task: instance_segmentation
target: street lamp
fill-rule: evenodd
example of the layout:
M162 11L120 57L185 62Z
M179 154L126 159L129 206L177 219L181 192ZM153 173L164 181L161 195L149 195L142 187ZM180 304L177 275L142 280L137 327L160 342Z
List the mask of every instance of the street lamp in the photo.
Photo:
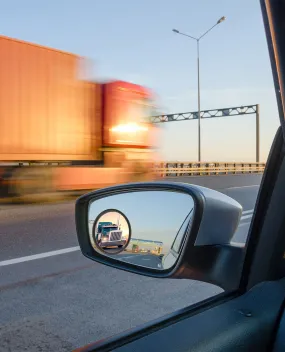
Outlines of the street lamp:
M199 46L200 40L216 26L222 22L226 19L224 15L210 28L199 37L194 37L187 34L183 33L176 29L171 30L175 33L182 35L187 37L196 41L197 45L197 66L198 86L198 161L201 162L201 120L200 99L200 77L199 56Z

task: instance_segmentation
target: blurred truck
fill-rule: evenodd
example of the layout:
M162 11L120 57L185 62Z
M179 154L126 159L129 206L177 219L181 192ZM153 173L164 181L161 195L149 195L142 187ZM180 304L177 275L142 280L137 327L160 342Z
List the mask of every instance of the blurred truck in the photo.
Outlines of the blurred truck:
M76 55L5 37L0 35L0 197L23 197L34 194L47 194L60 191L80 191L98 188L122 182L150 180L154 177L152 171L153 142L155 138L155 126L149 123L149 117L154 114L155 105L152 92L142 86L121 81L102 83L87 81L82 78L87 66L87 61Z

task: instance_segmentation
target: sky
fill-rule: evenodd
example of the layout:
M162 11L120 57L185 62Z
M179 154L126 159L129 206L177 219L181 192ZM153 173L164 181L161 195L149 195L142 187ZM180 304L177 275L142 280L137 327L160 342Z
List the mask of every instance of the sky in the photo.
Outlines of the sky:
M197 82L196 49L195 41L172 32L172 27L193 36L198 36L209 28L222 16L226 16L226 21L217 26L201 40L200 55L201 83L201 110L256 104L260 104L261 144L261 159L266 160L273 138L279 123L268 52L258 0L129 0L64 0L54 1L32 0L0 0L0 15L1 29L0 34L71 52L87 58L90 69L86 78L94 80L120 79L147 86L154 91L159 113L171 113L197 110ZM246 115L202 121L202 161L255 161L255 115ZM159 151L162 159L166 160L193 161L197 160L197 121L166 123L161 128L159 143Z

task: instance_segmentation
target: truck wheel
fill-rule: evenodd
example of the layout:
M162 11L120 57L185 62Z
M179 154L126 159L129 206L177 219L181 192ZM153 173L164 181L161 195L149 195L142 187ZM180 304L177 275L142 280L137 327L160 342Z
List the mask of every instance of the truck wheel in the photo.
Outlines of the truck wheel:
M51 169L44 167L20 167L15 170L12 177L12 192L15 196L20 198L30 196L48 194L52 189L52 184Z

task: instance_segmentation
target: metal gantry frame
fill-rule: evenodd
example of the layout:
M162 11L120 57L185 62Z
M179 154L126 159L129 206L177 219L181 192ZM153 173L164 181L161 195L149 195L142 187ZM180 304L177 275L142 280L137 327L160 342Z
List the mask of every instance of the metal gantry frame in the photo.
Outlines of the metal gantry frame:
M259 104L254 104L256 105L251 105L236 107L206 110L200 111L200 118L203 119L225 117L244 115L255 114L256 118L256 162L259 162L260 158L260 119ZM195 111L196 112L188 112L169 114L156 115L151 117L151 123L160 123L180 121L195 120L199 120L199 112Z

